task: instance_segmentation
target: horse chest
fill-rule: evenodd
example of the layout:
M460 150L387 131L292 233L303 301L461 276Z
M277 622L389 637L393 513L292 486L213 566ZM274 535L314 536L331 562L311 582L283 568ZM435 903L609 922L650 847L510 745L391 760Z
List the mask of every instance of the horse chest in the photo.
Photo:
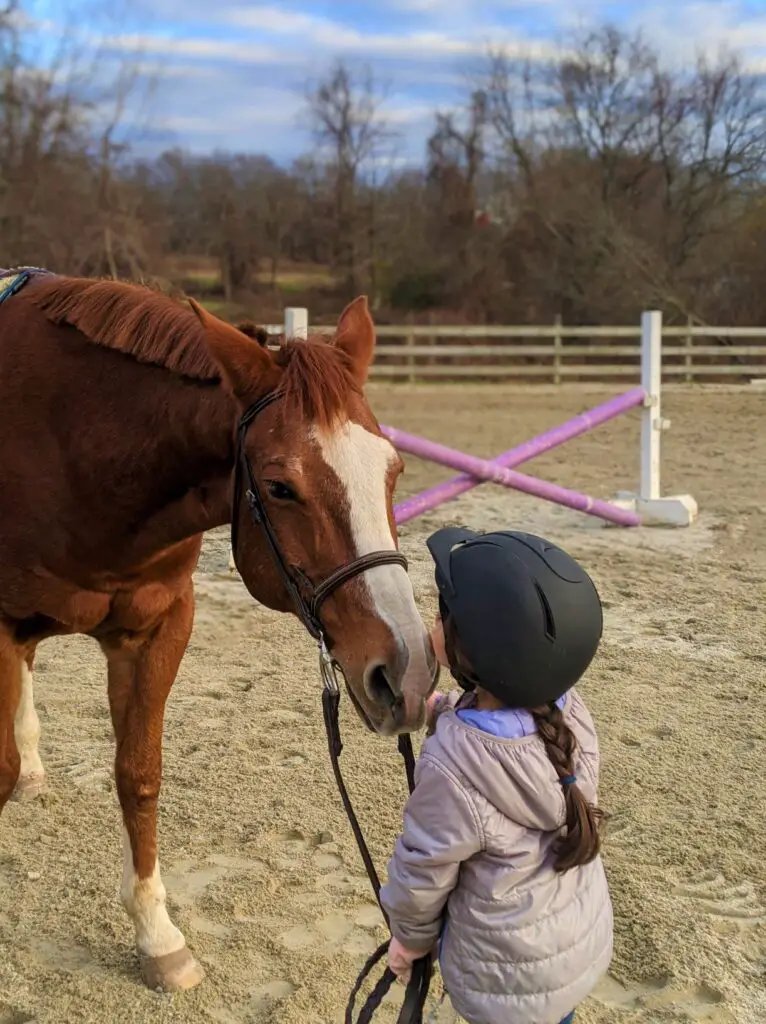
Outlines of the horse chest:
M108 634L122 631L138 634L152 630L167 613L179 595L179 588L155 581L110 593L69 589L67 593L50 594L40 610L26 610L9 616L9 622L18 643L36 642L50 636L78 633L99 638Z
M92 631L94 635L104 632L118 630L133 633L141 633L153 629L167 613L179 595L178 589L165 583L153 581L138 585L131 590L120 590L113 596L109 613L96 629Z

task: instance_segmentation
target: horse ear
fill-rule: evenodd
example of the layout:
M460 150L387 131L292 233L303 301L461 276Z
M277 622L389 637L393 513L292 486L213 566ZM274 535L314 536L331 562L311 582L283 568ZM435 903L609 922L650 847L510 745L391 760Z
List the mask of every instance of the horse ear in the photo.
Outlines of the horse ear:
M246 405L275 385L279 373L270 351L257 341L250 339L246 334L210 313L192 299L188 301L203 327L205 344L220 370L224 382L241 404Z
M346 352L351 359L354 378L360 387L365 384L375 348L375 327L369 311L367 296L360 296L347 306L340 317L336 333L336 346Z
M236 324L236 329L246 336L258 342L261 346L267 346L269 339L269 335L265 328L259 327L251 321L245 321Z

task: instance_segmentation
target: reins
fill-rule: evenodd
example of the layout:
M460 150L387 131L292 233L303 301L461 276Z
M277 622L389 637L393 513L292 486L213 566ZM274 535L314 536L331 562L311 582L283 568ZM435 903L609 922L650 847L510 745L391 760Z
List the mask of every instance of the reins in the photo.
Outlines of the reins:
M343 779L339 760L343 749L339 721L340 689L338 678L340 667L329 653L325 632L319 614L323 602L338 588L361 573L381 565L397 564L407 570L406 557L396 550L371 552L337 568L318 584L314 584L299 567L288 565L260 493L244 446L248 429L259 413L284 396L277 390L265 394L242 414L237 431L232 507L231 544L235 564L237 560L238 518L243 489L253 521L263 531L273 561L301 621L318 646L320 671L323 684L322 705L331 764L339 792L372 888L386 922L390 926L389 918L380 900L380 881ZM433 968L432 955L428 953L413 963L397 1024L422 1024L424 1004L428 994ZM387 966L359 1012L355 1024L367 1024L397 978ZM363 984L388 951L390 940L386 940L367 960L351 992L345 1014L345 1024L353 1024L356 998ZM415 762L410 735L399 735L398 748L403 759L410 793L414 787Z
M372 888L386 923L390 927L390 921L380 898L380 881L344 782L340 766L340 756L343 750L339 722L340 688L336 677L337 667L324 646L320 646L320 670L323 682L322 705L331 764L339 792ZM421 1024L433 970L432 955L428 953L413 963L401 1011L397 1020L399 1024ZM369 1024L375 1011L396 980L396 976L387 966L361 1009L356 1020L358 1024ZM345 1024L353 1024L356 998L363 984L388 951L390 940L386 940L366 961L350 994L345 1015ZM415 760L410 735L402 733L398 740L398 748L404 762L409 791L414 789Z

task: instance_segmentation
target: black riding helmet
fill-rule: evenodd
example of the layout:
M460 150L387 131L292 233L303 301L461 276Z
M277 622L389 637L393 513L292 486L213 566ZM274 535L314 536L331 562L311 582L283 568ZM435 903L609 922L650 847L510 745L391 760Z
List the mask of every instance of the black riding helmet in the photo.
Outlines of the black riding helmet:
M508 707L532 707L557 700L581 678L596 653L602 634L603 621L600 597L590 577L564 550L541 538L524 532L504 531L482 534L464 528L446 528L436 532L426 541L436 565L435 573L441 606L453 619L462 650L484 688ZM467 688L466 681L453 669L453 676Z

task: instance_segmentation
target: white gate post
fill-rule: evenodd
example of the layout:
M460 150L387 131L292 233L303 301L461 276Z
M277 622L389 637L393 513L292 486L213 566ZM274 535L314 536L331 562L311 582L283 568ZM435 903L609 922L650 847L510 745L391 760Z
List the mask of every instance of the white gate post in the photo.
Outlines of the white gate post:
M641 427L641 459L639 496L645 500L660 499L660 450L662 425L660 396L662 376L662 312L654 310L643 312L641 320L641 385L646 394L643 407Z
M289 340L307 340L308 336L308 310L305 308L290 307L285 309L284 318L284 330L285 338Z
M670 427L670 421L662 418L661 407L662 363L662 312L654 310L642 312L641 320L641 386L645 393L641 417L640 444L640 480L638 493L619 491L613 503L619 507L634 511L641 517L643 525L688 526L696 519L698 511L697 503L691 495L678 495L662 497L660 480L661 460L661 433Z

